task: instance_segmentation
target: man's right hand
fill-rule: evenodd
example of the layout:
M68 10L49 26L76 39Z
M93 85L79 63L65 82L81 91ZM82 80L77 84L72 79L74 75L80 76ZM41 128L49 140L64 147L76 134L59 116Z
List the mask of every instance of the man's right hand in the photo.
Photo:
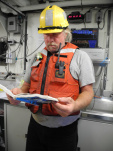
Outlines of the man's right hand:
M15 95L22 93L28 93L29 92L30 84L26 82L24 82L21 88L14 88L10 91ZM7 94L6 94L8 99L10 103L14 105L17 105L21 102L16 100L15 100L10 96Z
M10 103L14 105L17 105L21 102L16 100L15 100L10 96L7 94L6 94L8 99ZM18 94L23 93L21 89L19 88L15 88L10 91L15 95Z

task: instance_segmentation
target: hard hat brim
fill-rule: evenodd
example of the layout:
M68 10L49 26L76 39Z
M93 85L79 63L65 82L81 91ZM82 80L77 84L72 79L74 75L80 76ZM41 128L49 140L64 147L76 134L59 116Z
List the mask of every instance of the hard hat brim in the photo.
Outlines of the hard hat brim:
M63 29L54 29L50 30L51 29L47 30L38 30L38 33L41 34L54 33L58 33L63 31Z

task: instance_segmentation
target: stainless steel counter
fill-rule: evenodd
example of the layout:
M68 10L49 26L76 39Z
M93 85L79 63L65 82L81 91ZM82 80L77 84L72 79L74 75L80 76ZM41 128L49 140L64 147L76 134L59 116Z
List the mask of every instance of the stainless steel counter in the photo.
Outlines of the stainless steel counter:
M90 110L102 111L103 112L113 113L113 98L107 97L103 97L99 98L94 98L90 104L86 109L87 111L87 109Z
M86 118L90 120L93 120L103 122L113 123L113 99L111 98L104 97L100 98L97 98L93 99L91 103L88 107L83 110L82 110L81 114L81 118L85 118L86 120Z
M113 113L102 112L98 111L90 110L86 110L88 111L82 111L81 115L81 119L84 119L96 121L109 123L113 123Z

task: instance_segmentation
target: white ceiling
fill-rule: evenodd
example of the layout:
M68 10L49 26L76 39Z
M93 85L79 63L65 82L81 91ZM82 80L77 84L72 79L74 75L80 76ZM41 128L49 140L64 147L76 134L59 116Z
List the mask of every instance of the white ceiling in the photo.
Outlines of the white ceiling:
M57 5L61 7L79 6L81 6L81 1L82 3L82 5L109 5L113 4L113 0L106 0L108 1L104 0L69 0L71 1L67 0L1 0L6 2L15 8L23 12L26 11L38 10L43 9L47 6L50 5ZM11 13L15 14L17 13L5 5L1 2L0 3L1 11L5 13ZM41 3L44 2L46 3Z
M2 0L9 3L14 6L20 7L29 6L42 4L47 3L59 2L70 1L68 0ZM70 0L73 1L78 1L76 0ZM81 1L82 0L80 0L80 1Z

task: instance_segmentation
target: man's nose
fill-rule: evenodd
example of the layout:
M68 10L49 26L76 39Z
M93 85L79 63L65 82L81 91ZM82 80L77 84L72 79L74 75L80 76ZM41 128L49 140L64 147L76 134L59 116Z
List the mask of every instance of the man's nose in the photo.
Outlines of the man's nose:
M49 35L49 37L48 37L50 41L54 41L54 36L53 35Z

